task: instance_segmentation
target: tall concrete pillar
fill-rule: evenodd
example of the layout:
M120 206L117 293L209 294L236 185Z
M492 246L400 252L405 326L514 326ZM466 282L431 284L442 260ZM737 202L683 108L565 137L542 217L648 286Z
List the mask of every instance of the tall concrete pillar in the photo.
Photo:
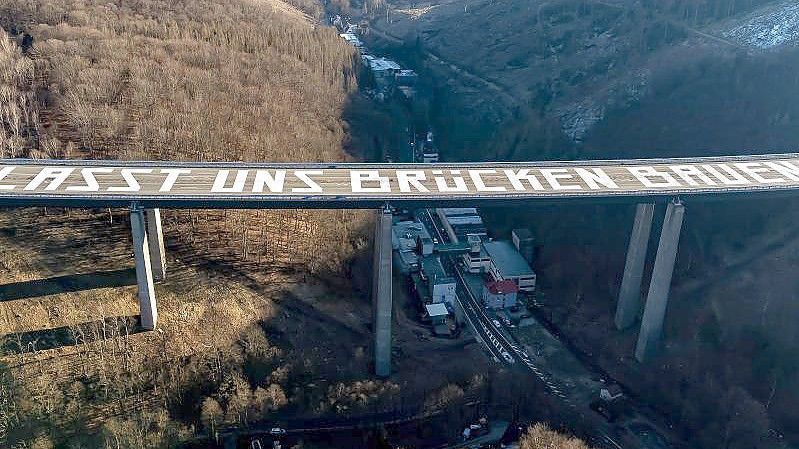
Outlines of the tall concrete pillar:
M139 304L140 308L141 324L144 329L151 330L155 330L157 323L157 307L154 288L153 276L153 272L150 260L150 252L147 235L147 229L144 211L135 205L131 207L131 228L135 261Z
M677 252L679 239L684 215L684 205L677 199L668 204L659 243L651 280L635 352L636 360L643 362L656 353L659 347L668 300L669 293Z
M386 208L377 212L375 231L373 292L372 297L374 312L374 318L373 322L375 342L374 346L375 362L375 374L382 377L390 376L391 362L391 343L392 307L392 253L391 236L392 214L390 209Z
M149 247L153 275L156 280L161 280L165 279L166 271L166 264L165 249L161 219L160 213L160 209L156 208L152 209L145 209L145 214L147 226L147 236Z
M642 203L637 205L635 218L630 237L623 276L616 309L615 322L617 329L622 330L631 326L636 320L641 304L641 286L650 235L654 209L654 203Z

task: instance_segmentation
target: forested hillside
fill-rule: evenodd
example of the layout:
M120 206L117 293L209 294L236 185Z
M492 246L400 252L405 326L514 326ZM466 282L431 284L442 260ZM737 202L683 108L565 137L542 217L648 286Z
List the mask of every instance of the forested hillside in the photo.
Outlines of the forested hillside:
M0 369L0 447L47 447L54 443L137 448L165 446L199 433L267 418L280 409L322 414L338 403L348 404L348 396L368 391L350 410L371 404L392 391L390 383L347 383L367 375L365 330L354 313L331 328L319 307L342 312L354 306L350 268L359 251L369 245L365 214L347 211L163 211L170 269L168 281L157 286L161 329L156 333L138 333L128 221L124 211L31 209L0 212L0 299L0 333L3 337ZM276 0L145 0L127 3L92 0L1 0L0 7L0 147L1 157L277 161L347 161L347 124L340 118L356 85L354 52L331 30L319 27L293 7ZM335 388L315 390L305 385L322 375L344 381ZM337 283L337 293L309 280L309 275ZM324 362L333 356L349 362L333 367Z
M15 141L3 150L13 156L133 159L277 161L334 161L343 159L344 124L339 120L348 94L355 86L352 49L338 40L332 31L312 26L297 13L288 15L264 2L241 1L223 5L198 1L170 2L164 1L112 4L101 2L6 2L1 6L3 26L18 35L33 63L27 61L20 88L27 82L29 105L20 109L24 114L8 116L24 126L10 125ZM213 231L217 236L212 243L206 239L207 250L233 257L267 259L281 265L302 264L312 269L340 270L352 251L353 229L358 226L354 214L321 213L312 218L306 213L221 213L171 214L166 217L175 236L188 241ZM319 241L330 247L322 259L308 241ZM343 238L325 238L332 230L344 231ZM27 143L19 133L28 133Z
M793 152L798 146L799 87L796 1L726 0L625 1L567 0L545 2L455 1L422 3L394 0L390 20L376 19L374 27L398 39L382 41L399 55L414 61L438 82L431 91L433 123L445 160L518 160L681 156ZM766 447L784 432L792 443L798 441L796 406L799 401L795 372L799 357L795 321L798 314L795 273L799 268L794 254L799 243L793 230L797 219L795 198L699 202L686 198L687 209L666 323L666 340L662 357L650 365L639 365L632 357L637 330L620 333L614 330L613 315L633 212L631 206L580 205L483 211L500 237L523 223L533 229L541 246L537 264L541 305L567 337L647 402L661 409L698 448Z

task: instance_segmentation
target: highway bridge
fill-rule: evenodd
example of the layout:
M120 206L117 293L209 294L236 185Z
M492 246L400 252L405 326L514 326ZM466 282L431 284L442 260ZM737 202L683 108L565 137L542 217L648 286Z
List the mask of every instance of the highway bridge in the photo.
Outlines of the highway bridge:
M49 160L0 159L0 207L50 206L83 208L102 207L124 207L130 209L142 328L156 329L157 315L154 281L167 276L160 216L160 208L354 208L379 210L376 220L373 293L375 342L375 373L381 376L390 375L391 335L391 239L392 207L439 207L449 205L490 205L576 201L625 201L637 204L617 306L616 325L621 330L636 323L643 300L641 293L644 266L656 202L667 202L666 211L640 327L636 356L642 362L655 352L660 341L686 200L773 194L790 194L799 189L799 152L772 155L654 159L436 164L307 163L267 164L232 162L210 163L194 162Z
M424 206L468 202L475 205L495 204L524 201L556 201L579 199L623 199L628 201L663 198L793 191L799 187L799 153L738 157L498 163L420 164L311 163L295 164L207 163L0 159L0 206L126 207L135 202L146 208L377 208L387 203L397 206Z

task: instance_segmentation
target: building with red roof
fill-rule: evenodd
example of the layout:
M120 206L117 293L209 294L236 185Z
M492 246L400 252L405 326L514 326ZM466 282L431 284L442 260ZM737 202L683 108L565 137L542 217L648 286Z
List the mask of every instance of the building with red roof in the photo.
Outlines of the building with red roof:
M483 302L486 308L501 309L515 306L517 301L517 296L519 288L513 280L507 279L498 281L489 281L484 284L482 295Z

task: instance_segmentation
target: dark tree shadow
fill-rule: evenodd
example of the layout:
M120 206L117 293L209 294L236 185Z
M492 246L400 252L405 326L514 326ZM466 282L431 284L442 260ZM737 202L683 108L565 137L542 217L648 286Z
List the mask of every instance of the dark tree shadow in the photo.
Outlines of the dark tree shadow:
M135 268L117 270L58 276L45 279L18 282L0 285L0 301L8 301L71 292L81 291L94 289L127 286L136 284Z
M20 354L90 343L101 340L143 332L139 320L139 315L131 316L110 317L105 319L54 328L11 333L4 335L0 343L0 353L5 354Z

